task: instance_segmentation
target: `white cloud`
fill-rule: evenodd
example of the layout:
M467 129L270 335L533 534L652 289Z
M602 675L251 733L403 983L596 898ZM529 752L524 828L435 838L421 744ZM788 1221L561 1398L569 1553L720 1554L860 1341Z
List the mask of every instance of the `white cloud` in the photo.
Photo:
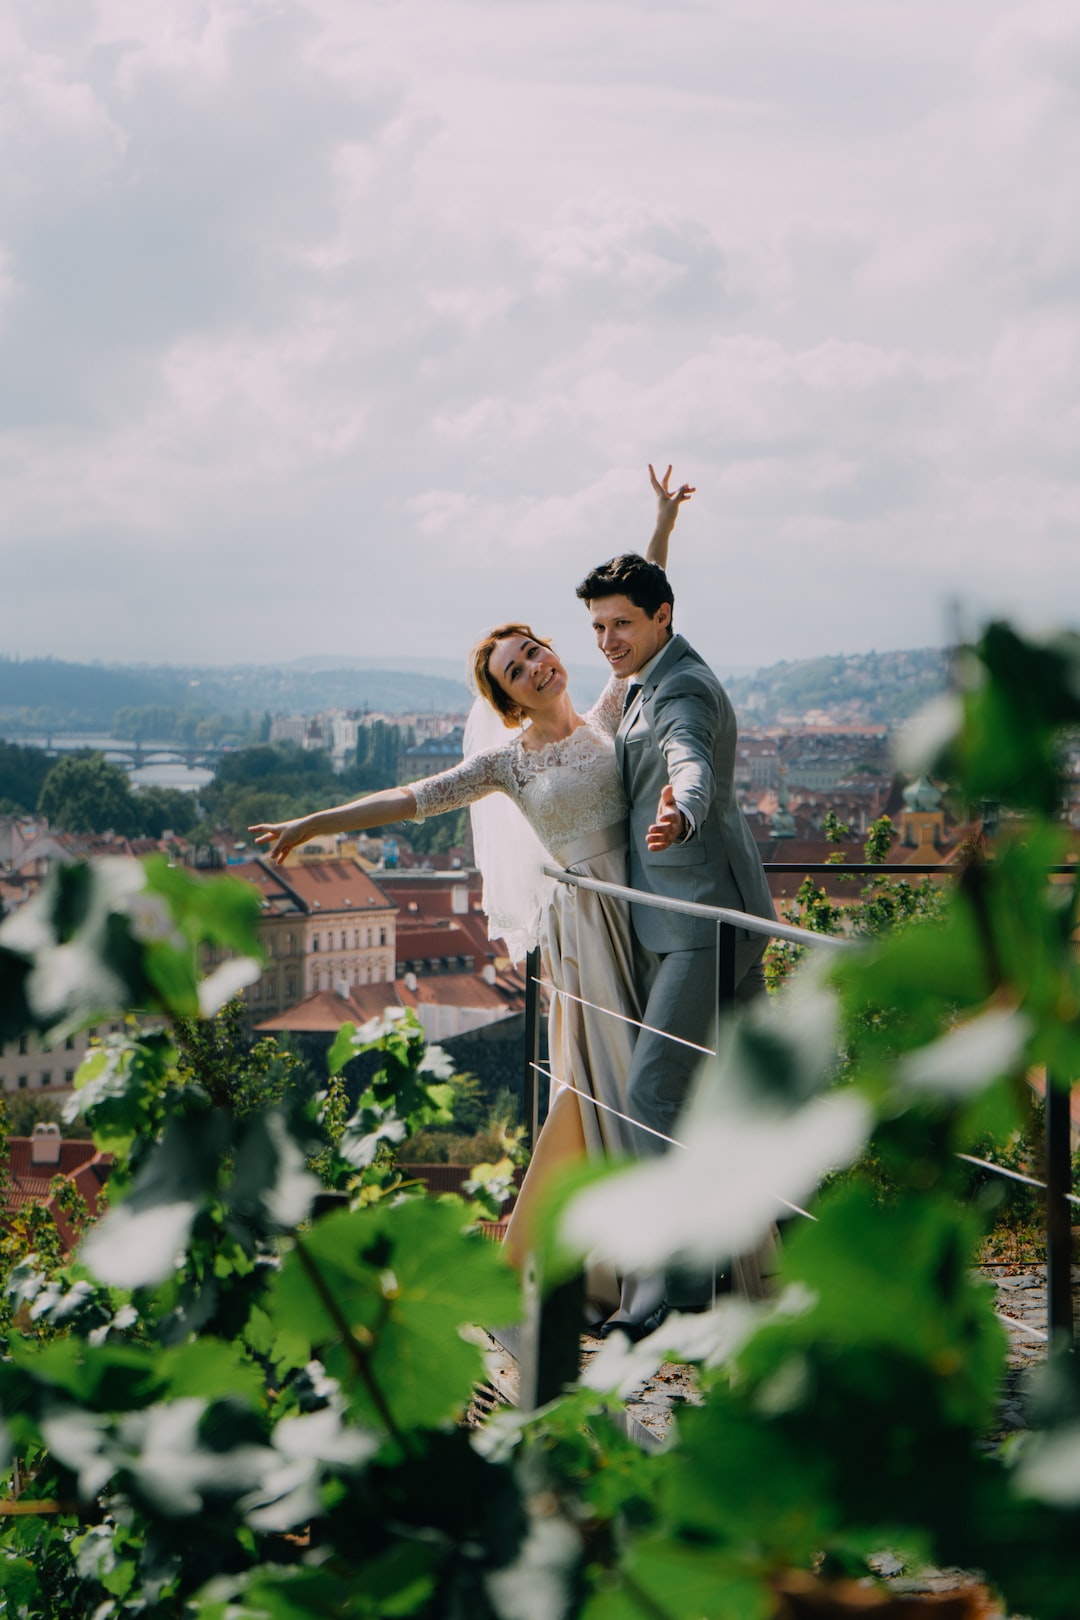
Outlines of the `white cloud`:
M1076 441L1080 239L1072 178L1080 158L1080 19L1067 0L885 3L690 0L676 11L632 0L356 4L353 0L100 0L81 9L27 11L0 24L8 96L0 123L6 214L0 312L0 452L9 493L0 538L0 569L21 602L17 652L112 657L123 589L145 617L124 636L123 655L226 660L319 650L389 652L416 635L430 651L455 655L488 620L523 612L546 625L575 660L591 656L573 585L589 563L648 536L647 460L670 460L700 488L675 537L673 568L682 628L725 664L941 639L948 597L1047 615L1078 598Z

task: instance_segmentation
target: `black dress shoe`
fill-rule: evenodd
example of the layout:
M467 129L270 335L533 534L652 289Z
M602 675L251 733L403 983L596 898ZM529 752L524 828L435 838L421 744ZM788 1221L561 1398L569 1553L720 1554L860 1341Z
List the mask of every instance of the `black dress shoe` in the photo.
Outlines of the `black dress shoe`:
M599 1329L599 1336L603 1339L607 1339L617 1332L623 1333L632 1343L640 1342L659 1328L665 1320L669 1312L668 1304L662 1301L650 1314L640 1321L607 1320Z

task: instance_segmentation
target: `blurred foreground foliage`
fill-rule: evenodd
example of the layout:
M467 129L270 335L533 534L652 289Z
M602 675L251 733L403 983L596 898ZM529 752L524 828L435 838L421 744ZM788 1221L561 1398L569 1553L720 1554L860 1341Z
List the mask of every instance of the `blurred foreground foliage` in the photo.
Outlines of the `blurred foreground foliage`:
M992 1209L955 1154L1023 1123L1027 1071L1043 1064L1058 1083L1080 1073L1077 884L1046 881L1065 853L1065 831L1053 822L1059 728L1080 721L1080 641L1033 644L996 625L964 661L964 687L924 736L924 761L966 793L1016 806L992 860L971 862L940 915L804 966L774 1003L726 1027L684 1119L688 1151L618 1171L585 1170L556 1193L540 1265L551 1280L587 1248L621 1262L723 1264L761 1239L785 1200L812 1207L784 1233L775 1297L763 1305L732 1298L702 1317L674 1318L640 1347L609 1340L581 1383L538 1414L503 1413L471 1431L460 1420L483 1364L463 1325L513 1321L520 1291L497 1248L476 1235L478 1206L425 1198L403 1181L394 1158L411 1133L449 1118L446 1064L408 1019L342 1029L319 1102L212 1096L213 1050L183 1062L167 1026L103 1048L80 1075L79 1107L99 1144L116 1154L110 1209L68 1265L27 1253L7 1278L9 1329L0 1369L3 1463L22 1512L0 1519L0 1576L8 1613L23 1620L148 1616L148 1620L260 1620L416 1616L426 1620L769 1620L788 1570L860 1571L876 1550L984 1571L1009 1606L1039 1620L1076 1615L1080 1496L1080 1379L1072 1351L1056 1346L1030 1397L1030 1433L1006 1451L986 1446L1004 1364L1004 1335L971 1264ZM231 987L197 980L199 940L253 952L253 917L236 884L105 864L57 873L37 902L0 926L0 1036L55 1033L122 1007L189 1020L215 1011ZM696 1362L705 1403L680 1411L673 1444L659 1455L639 1450L620 1424L621 1402L665 1352ZM382 1065L351 1115L339 1079L348 1058L375 1045ZM814 1192L829 1167L861 1156L881 1167L889 1188L858 1169Z

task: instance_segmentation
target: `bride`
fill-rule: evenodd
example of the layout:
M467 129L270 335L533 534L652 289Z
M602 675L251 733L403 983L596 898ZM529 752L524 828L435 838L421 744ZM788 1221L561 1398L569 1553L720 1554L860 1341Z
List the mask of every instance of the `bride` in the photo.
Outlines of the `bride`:
M639 1128L625 1119L625 1087L641 1005L635 980L633 936L624 903L542 875L544 861L581 876L618 884L627 883L627 802L615 756L614 739L622 713L626 682L613 675L593 708L580 715L570 699L566 671L551 645L523 623L506 623L489 632L471 651L471 669L478 697L468 724L463 763L438 775L284 823L255 825L250 830L278 864L294 848L315 836L364 829L472 805L477 863L484 877L484 904L492 937L502 937L516 959L539 942L546 974L553 986L549 1038L552 1077L559 1083L506 1233L507 1254L520 1267L530 1249L536 1197L555 1169L582 1154L636 1157ZM662 1278L641 1274L622 1278L617 1308L603 1326L633 1331L655 1311L662 1294ZM649 467L659 509L647 559L666 567L669 540L680 505L695 492L686 484L670 492L671 467L661 481ZM664 847L673 836L668 826L651 828L652 848Z

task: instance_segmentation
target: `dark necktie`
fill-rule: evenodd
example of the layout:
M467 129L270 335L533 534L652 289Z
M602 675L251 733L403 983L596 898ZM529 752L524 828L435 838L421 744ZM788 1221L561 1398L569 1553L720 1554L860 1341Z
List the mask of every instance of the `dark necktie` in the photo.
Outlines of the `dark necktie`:
M626 714L636 695L640 691L642 683L638 682L629 682L624 697L623 714Z

